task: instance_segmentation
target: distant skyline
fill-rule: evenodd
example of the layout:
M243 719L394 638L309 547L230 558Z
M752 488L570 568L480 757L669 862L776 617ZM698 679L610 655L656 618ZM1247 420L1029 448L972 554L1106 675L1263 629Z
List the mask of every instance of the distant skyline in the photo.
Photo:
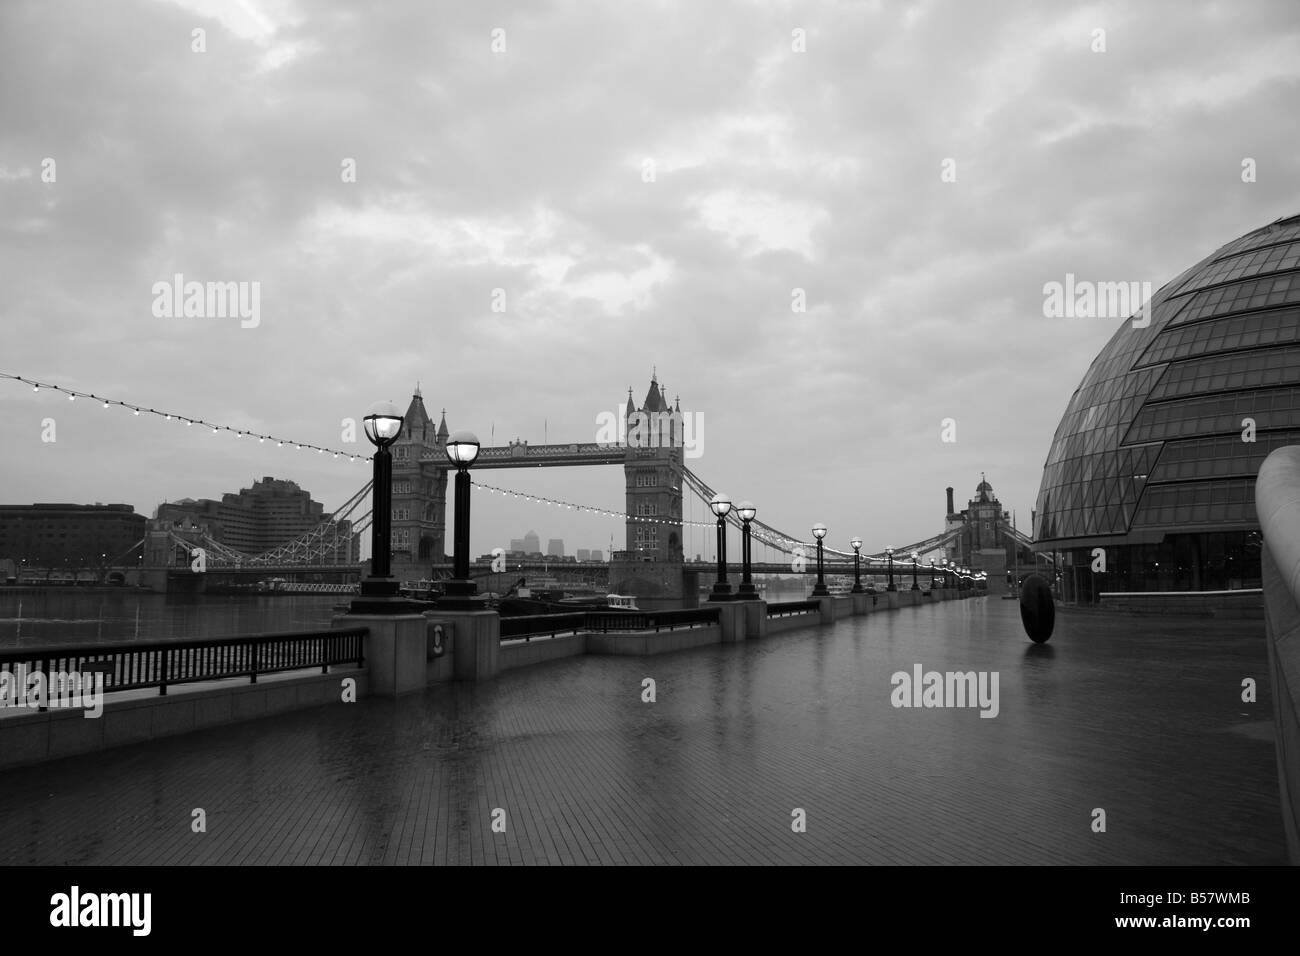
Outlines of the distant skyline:
M464 4L227 3L216 0L0 4L1 371L235 427L369 456L364 436L345 427L382 398L404 407L419 382L428 408L489 444L591 441L630 389L639 405L653 374L702 426L701 454L687 464L714 488L756 502L760 518L794 535L825 521L835 548L859 534L870 552L941 532L947 485L963 508L983 473L1026 531L1049 446L1071 394L1118 320L1044 317L1044 286L1067 280L1163 283L1243 232L1299 210L1300 21L1291 0L1237 4L792 3ZM0 382L0 485L5 503L122 501L149 515L162 501L219 496L267 475L294 481L333 511L369 479L369 466ZM530 526L584 547L623 548L625 522L479 491L474 497L472 554L486 553ZM484 472L481 481L529 494L622 511L621 468ZM684 534L685 555L712 554L711 528ZM185 281L202 283L204 317L186 315ZM702 502L687 502L686 519L709 520Z

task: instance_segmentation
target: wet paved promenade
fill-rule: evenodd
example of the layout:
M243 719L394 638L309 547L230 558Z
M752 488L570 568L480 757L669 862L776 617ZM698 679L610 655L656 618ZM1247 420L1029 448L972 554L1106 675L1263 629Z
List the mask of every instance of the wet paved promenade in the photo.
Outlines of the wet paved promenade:
M755 641L649 658L585 657L509 672L486 686L442 685L410 698L336 705L6 772L0 778L0 862L7 864L488 864L863 863L1280 864L1284 861L1262 622L1063 613L1049 645L1031 646L1020 627L1017 602L987 598L880 613ZM919 663L927 670L998 671L1001 712L983 720L976 709L894 709L890 675ZM1244 676L1260 682L1258 703L1239 700ZM1091 832L1092 809L1106 810L1107 833ZM644 677L657 681L657 703L641 702ZM206 811L207 833L191 832L193 809ZM791 832L793 809L806 810L807 832ZM491 829L495 808L505 810L505 833Z

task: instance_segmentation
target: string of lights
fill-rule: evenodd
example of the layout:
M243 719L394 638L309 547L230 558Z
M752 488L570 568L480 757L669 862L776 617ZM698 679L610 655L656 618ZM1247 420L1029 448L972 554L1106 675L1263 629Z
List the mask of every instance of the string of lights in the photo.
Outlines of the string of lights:
M715 522L678 521L656 516L632 515L624 512L574 503L539 495L520 492L473 481L473 487L480 490L553 506L561 507L580 512L586 512L602 516L630 520L638 522L703 527L715 527Z
M315 451L319 454L331 454L334 459L346 458L350 461L370 461L370 456L327 448L306 442L301 442L255 432L249 429L234 427L126 402L72 389L58 384L42 382L21 376L0 372L0 378L13 380L30 385L36 393L44 389L67 395L70 402L82 398L101 403L105 409L115 406L130 410L137 416L148 414L170 421L184 422L187 427L198 425L210 429L213 434L224 431L234 434L236 438L256 439L260 443L275 442L278 447L290 446L297 450Z

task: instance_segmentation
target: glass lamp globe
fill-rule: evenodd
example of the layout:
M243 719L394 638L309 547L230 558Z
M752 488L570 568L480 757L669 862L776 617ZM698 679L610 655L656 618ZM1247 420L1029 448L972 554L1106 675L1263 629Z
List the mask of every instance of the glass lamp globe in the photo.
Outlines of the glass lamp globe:
M723 493L718 493L710 500L710 507L714 514L720 518L725 517L731 510L732 506L732 502L729 496Z
M823 539L827 533L827 529L825 525L819 522L812 527L812 534L819 540Z
M756 508L751 501L746 500L741 502L736 506L737 512L740 518L745 521L751 521L756 515Z
M373 404L363 419L363 425L366 436L375 445L380 448L388 447L400 433L404 417L392 401L381 401Z
M480 444L475 434L467 430L459 430L451 435L446 444L446 453L449 460L460 468L468 468L475 460L479 452Z

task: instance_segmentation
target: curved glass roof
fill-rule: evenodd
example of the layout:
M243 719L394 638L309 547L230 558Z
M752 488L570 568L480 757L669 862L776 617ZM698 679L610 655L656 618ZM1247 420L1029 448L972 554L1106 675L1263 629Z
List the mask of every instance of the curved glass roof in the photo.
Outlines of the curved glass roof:
M1277 446L1300 443L1300 216L1289 216L1231 242L1169 282L1152 297L1151 322L1143 329L1126 320L1092 363L1066 409L1047 456L1037 502L1034 538L1059 547L1080 546L1094 539L1157 541L1170 531L1228 530L1258 526L1253 507L1254 477L1264 458ZM1242 440L1246 417L1255 421L1255 442Z

